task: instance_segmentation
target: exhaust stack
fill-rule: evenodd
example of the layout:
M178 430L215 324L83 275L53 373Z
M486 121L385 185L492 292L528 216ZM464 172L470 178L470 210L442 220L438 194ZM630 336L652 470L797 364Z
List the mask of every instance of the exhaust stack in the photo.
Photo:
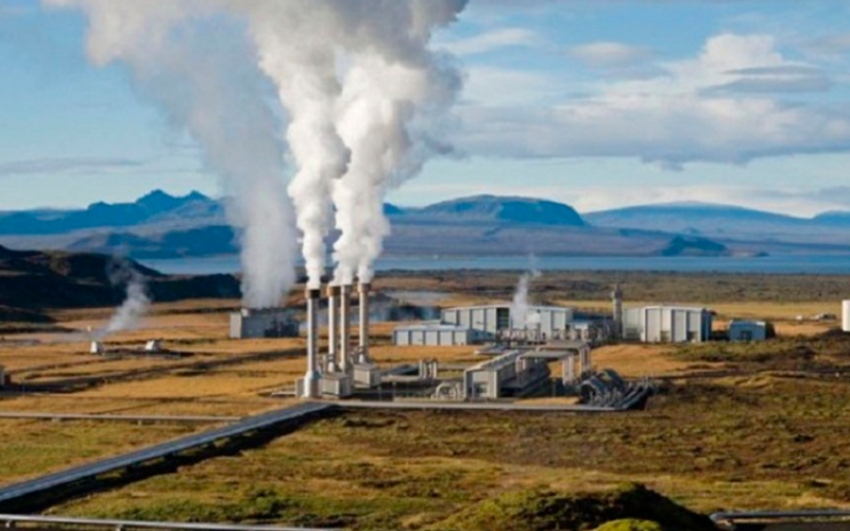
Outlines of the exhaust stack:
M361 359L357 361L360 363L369 363L369 351L368 353L370 331L369 302L371 284L362 282L359 285L359 341L360 353Z
M343 372L348 372L352 365L351 354L350 352L351 348L351 297L352 287L349 283L341 287L340 314L340 319L341 335L340 340L341 344L340 353L340 367Z
M339 286L329 286L327 290L328 300L328 329L329 339L327 363L329 372L339 372L339 364L338 360L340 343L339 338L339 318L340 298L341 290Z
M318 368L318 313L319 301L321 294L321 290L317 289L311 289L306 292L307 302L307 371L304 379L303 398L316 398L318 394L319 371Z

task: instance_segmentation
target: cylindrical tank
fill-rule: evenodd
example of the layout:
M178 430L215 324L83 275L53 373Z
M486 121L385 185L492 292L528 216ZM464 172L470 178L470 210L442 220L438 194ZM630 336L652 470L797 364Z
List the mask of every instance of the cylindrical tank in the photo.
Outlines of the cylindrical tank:
M850 300L844 300L842 303L842 330L845 332L850 332Z

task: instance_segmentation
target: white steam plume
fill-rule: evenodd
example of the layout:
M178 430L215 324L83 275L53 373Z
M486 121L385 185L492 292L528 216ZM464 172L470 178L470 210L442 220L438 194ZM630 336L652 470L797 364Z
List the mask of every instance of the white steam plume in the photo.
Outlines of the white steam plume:
M146 279L140 272L133 268L127 260L118 260L112 264L112 268L109 272L109 278L111 283L116 286L126 284L126 298L105 327L95 331L92 335L99 340L118 332L133 329L137 327L140 319L147 313L151 302L147 294Z
M296 236L291 203L286 194L284 179L284 149L279 132L280 119L268 105L273 89L257 67L257 52L246 37L243 18L222 13L223 4L216 0L42 0L48 5L77 7L84 11L89 20L88 51L93 62L100 66L117 61L129 65L138 89L165 109L171 122L181 130L186 130L203 147L209 167L222 178L227 196L228 216L240 235L242 249L243 291L244 304L251 307L276 306L294 282Z
M330 9L335 2L314 0L308 8L302 0L278 0L269 2L234 2L249 13L252 31L260 54L260 66L277 86L281 102L291 115L287 138L298 170L287 190L295 203L297 224L302 233L302 250L310 288L318 288L321 283L326 253L325 242L333 223L331 192L335 180L341 178L347 168L350 154L337 133L335 126L335 111L341 89L337 76L337 53L335 42L341 32L349 31L353 21L346 21L338 10Z
M389 224L383 212L383 200L389 188L417 175L429 155L450 150L428 134L432 122L436 123L456 98L461 88L461 80L458 72L428 48L433 29L450 24L465 6L466 0L394 0L374 3L373 16L366 21L368 31L360 34L374 37L375 41L366 46L349 46L353 50L344 79L337 127L344 142L351 150L352 156L347 173L334 189L334 201L337 211L336 223L342 234L334 246L337 265L335 281L349 284L356 273L363 282L372 281L374 260L381 254L384 239L389 233Z
M511 306L511 325L513 329L526 329L539 323L539 316L535 314L531 315L529 312L529 290L530 284L533 279L539 278L542 274L537 268L535 264L536 261L532 255L530 270L520 276L513 298Z
M456 98L461 86L459 72L428 48L433 31L454 21L469 0L42 0L49 4L81 7L90 18L89 52L98 65L120 60L131 67L139 87L167 109L173 122L186 130L204 147L211 167L223 178L234 199L228 207L233 223L242 230L244 293L248 306L273 306L293 282L294 224L303 232L303 250L311 288L320 284L325 254L324 241L332 225L334 205L341 237L335 246L336 281L352 282L355 273L368 282L389 227L382 210L386 189L418 174L428 156L451 149L435 140L434 127ZM268 108L262 73L275 84L280 102L291 120L286 136L298 169L288 191L295 204L295 220L283 192L283 151L276 126L283 121Z

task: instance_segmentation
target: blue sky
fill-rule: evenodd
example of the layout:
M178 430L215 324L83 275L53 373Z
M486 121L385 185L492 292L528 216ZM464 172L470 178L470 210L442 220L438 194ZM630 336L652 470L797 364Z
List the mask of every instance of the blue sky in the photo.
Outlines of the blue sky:
M843 0L641 0L472 0L458 24L436 36L434 47L455 55L465 74L465 89L453 115L450 137L459 154L430 162L421 176L389 194L392 202L417 205L458 196L485 193L538 196L563 201L587 211L647 202L692 201L724 202L802 215L850 207L850 3ZM97 200L125 201L158 187L177 194L196 189L217 196L218 180L203 168L199 151L185 135L170 128L159 111L135 93L128 75L120 66L97 68L87 63L84 46L85 21L73 11L43 9L35 0L0 0L0 209L81 206Z

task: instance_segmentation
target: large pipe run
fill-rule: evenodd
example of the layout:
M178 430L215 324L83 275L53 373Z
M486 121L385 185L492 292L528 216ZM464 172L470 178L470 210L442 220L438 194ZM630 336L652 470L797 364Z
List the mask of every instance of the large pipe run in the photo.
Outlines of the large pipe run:
M359 287L359 345L362 358L364 362L368 362L369 358L368 348L370 331L369 305L370 291L371 287L369 283L360 282Z
M316 398L318 394L318 382L319 378L318 363L318 309L321 290L317 289L311 289L306 292L307 302L307 370L304 381L304 398Z
M349 283L341 287L340 306L340 325L341 335L340 340L341 344L340 353L340 369L346 372L351 368L353 361L350 354L351 340L351 301L352 287Z
M338 371L339 331L339 318L340 294L341 290L339 286L329 286L327 290L328 298L328 333L329 337L328 354L328 358L327 362L329 371Z

